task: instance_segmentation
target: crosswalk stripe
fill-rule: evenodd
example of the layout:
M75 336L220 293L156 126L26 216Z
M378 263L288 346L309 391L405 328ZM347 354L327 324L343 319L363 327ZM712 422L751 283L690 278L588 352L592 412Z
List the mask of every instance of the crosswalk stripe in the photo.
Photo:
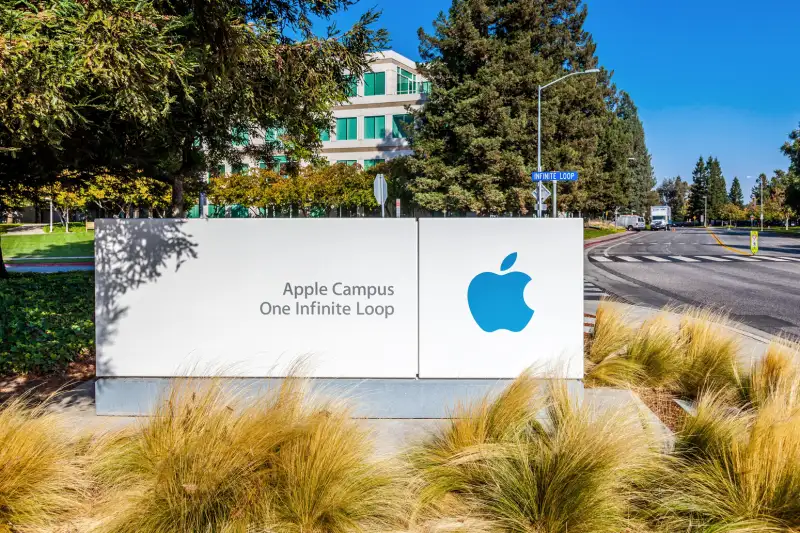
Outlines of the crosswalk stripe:
M730 262L730 259L726 259L721 257L715 256L695 256L701 259L718 262Z
M651 256L647 255L649 256L641 256L643 257L650 260L657 262L669 262L669 260L662 257L655 256Z
M760 260L759 259L755 259L751 257L743 256L731 255L727 255L729 256L722 256L724 257L740 261L751 262L760 262Z
M761 255L763 256L759 256L760 259L769 261L782 262L787 262L787 260L781 258L769 256L765 256Z
M691 258L692 257L678 256L668 256L670 257L677 260L685 262L701 262L697 259Z
M800 258L794 257L784 257L786 256L780 258L785 260L790 261L800 262Z
M612 259L609 258L604 256L600 256L592 255L594 256L589 256L594 260L600 262L612 262Z
M627 262L642 262L638 259L630 256L616 256L619 258Z

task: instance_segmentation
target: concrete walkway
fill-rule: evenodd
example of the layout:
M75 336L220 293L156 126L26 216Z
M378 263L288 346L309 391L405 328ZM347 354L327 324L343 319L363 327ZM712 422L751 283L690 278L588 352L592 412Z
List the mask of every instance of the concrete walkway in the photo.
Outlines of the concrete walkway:
M45 233L44 228L48 226L47 224L24 224L24 225L7 229L6 231L6 235L14 236L19 235L37 235Z

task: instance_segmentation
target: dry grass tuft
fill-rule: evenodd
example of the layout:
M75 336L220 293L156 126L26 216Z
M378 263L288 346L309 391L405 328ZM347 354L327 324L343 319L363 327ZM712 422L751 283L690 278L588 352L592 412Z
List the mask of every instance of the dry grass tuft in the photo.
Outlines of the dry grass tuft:
M676 457L671 478L666 483L661 495L662 507L660 525L670 531L792 532L800 530L800 410L795 406L788 405L782 394L767 394L760 408L742 410L731 408L728 399L719 394L702 397L699 402L697 416L688 418L676 444Z
M221 532L328 533L383 530L399 519L405 494L387 468L372 461L371 441L341 405L313 401L305 391L302 379L285 379L279 389L256 401L225 391L219 381L191 382L173 389L167 399L141 429L113 435L99 443L93 473L103 494L102 509L115 508L113 515L105 517L100 531L119 533Z
M62 415L48 411L47 402L34 407L27 405L26 398L9 401L0 408L0 532L33 531L50 527L78 508L85 494L76 442L67 436Z
M800 345L790 341L781 339L772 342L761 360L757 361L748 372L737 372L736 383L739 400L742 405L759 408L766 404L770 398L778 395L791 405L800 407Z
M480 438L464 439L450 426L411 452L412 464L428 486L425 495L440 515L467 516L495 531L522 532L618 532L631 525L630 514L634 500L638 498L637 487L649 479L658 455L636 416L617 413L596 413L572 403L564 388L557 387L539 394L527 385L530 377L526 375L508 391L526 390L528 414L514 408L509 410L516 415L502 418L513 423L504 424L505 430L495 432L471 431ZM503 408L509 400L506 394L493 403L485 402L463 414L476 418L470 423L474 427L488 426L486 414Z
M679 331L681 342L685 348L678 379L678 389L685 397L696 398L704 391L730 390L735 387L740 349L737 337L728 330L729 322L725 314L707 308L702 309L689 309L683 315Z

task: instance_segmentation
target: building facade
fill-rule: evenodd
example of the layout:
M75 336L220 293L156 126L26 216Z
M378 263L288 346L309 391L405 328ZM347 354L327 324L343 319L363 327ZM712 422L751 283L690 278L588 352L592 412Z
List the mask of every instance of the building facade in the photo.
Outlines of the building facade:
M371 71L352 83L348 102L332 109L334 120L329 131L321 133L322 147L320 154L332 163L358 164L367 169L374 165L399 156L411 154L411 150L407 141L405 128L411 119L407 108L417 109L424 103L431 85L419 73L415 62L391 50L370 54ZM240 165L232 165L228 162L222 164L215 170L219 173L240 172L249 168L265 167L265 163L245 157ZM279 163L287 161L285 155L278 152L275 157ZM267 135L275 139L279 133L267 131ZM241 141L246 144L252 140L245 137ZM264 142L260 139L252 139L253 143Z

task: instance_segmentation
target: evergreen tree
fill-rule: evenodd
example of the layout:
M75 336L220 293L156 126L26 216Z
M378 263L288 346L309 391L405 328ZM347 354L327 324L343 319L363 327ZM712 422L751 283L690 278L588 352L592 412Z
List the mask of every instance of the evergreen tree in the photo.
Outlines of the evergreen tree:
M435 22L432 36L420 30L423 71L434 87L425 105L418 113L410 139L415 152L408 164L416 178L411 185L416 203L429 210L472 211L482 214L510 212L527 213L533 206L530 172L537 169L537 88L568 73L596 67L595 46L590 34L582 29L588 11L579 0L556 0L548 2L507 2L500 0L454 0L447 15L441 14ZM544 170L573 169L582 173L580 182L559 185L559 206L564 209L602 211L628 201L623 194L632 187L627 181L628 157L641 157L640 166L650 168L642 131L639 146L634 147L633 133L638 117L630 97L618 96L605 71L597 75L575 77L547 88L542 94L542 164Z
M792 131L789 135L789 139L781 148L782 153L787 156L790 160L789 170L787 178L786 203L796 212L800 213L800 125L798 128Z
M717 158L709 157L706 164L708 184L708 217L711 219L719 219L724 205L728 203L728 197L725 180L722 171L721 166Z
M708 193L708 171L705 161L701 155L692 174L693 181L690 187L689 198L689 202L687 215L694 220L699 221L704 213L705 205L705 198Z
M731 186L728 198L730 202L740 208L744 207L744 200L740 182L738 177L734 177Z
M656 186L656 181L652 167L651 157L646 147L644 129L638 115L638 110L629 95L623 91L621 100L616 112L630 138L631 155L628 167L625 196L628 200L628 207L632 212L645 214L653 202L652 189Z

